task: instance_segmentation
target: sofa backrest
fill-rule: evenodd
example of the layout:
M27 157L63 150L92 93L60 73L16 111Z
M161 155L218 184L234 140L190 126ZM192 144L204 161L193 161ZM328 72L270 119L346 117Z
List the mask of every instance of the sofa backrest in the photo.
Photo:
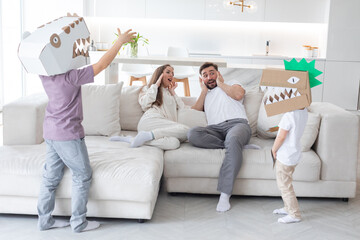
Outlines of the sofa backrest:
M122 130L126 130L137 131L137 125L143 113L142 109L138 102L138 96L142 86L129 86L127 87L123 87L121 95L120 106L120 124ZM252 135L255 136L256 134L256 129L259 110L263 94L262 92L258 90L258 86L247 90L246 89L246 94L244 99L244 103L246 111L250 126L252 130ZM193 110L187 109L188 110L181 111L178 116L179 122L192 127L197 125L202 126L206 126L206 117L204 113ZM182 99L186 105L191 106L196 102L197 97L182 97Z

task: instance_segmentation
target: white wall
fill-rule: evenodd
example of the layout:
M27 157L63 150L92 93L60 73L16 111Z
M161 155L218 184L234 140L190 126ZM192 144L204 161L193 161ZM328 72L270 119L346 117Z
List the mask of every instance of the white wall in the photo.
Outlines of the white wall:
M131 28L148 38L150 42L148 47L150 54L161 55L165 54L168 46L183 46L188 48L190 53L198 53L219 54L231 56L250 56L254 54L265 54L265 42L270 39L270 54L294 57L303 57L302 44L317 46L320 48L320 57L325 57L325 51L327 32L327 24L315 23L286 23L221 21L199 20L157 19L106 18L104 17L86 17L85 19L90 30L91 38L98 42L107 42L111 43L115 38L114 34L117 27L123 30Z
M0 111L2 111L2 109L4 101L4 84L2 78L3 80L3 49L2 38L1 36L3 36L2 25L2 17L0 17L0 107ZM0 13L2 16L1 12L2 6L2 1L0 1Z

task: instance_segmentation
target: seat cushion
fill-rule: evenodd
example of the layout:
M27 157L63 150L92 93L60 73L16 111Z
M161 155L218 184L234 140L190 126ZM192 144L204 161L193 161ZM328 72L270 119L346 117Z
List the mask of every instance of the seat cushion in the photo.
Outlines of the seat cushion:
M165 162L164 175L166 178L187 177L212 178L218 178L220 168L225 155L225 149L205 149L197 148L188 143L183 143L179 149L168 151L165 152L164 157ZM249 143L258 144L261 148L260 150L250 149L245 149L243 152L243 162L237 178L256 179L275 179L275 172L273 168L273 164L270 152L273 143L273 139L261 139L254 136ZM298 165L293 176L295 181L317 181L320 177L320 169L321 163L319 158L315 152L311 150L303 153L302 159Z
M98 136L88 136L85 139L93 172L93 177L92 184L90 189L89 198L99 200L119 200L145 202L151 201L154 195L158 194L159 183L163 170L163 151L154 147L146 146L135 148L129 148L129 143L111 142L106 137ZM1 195L38 197L42 168L45 161L46 143L38 145L10 146L4 146L0 148L0 190ZM57 191L57 198L71 198L71 176L70 172L66 167L64 176Z

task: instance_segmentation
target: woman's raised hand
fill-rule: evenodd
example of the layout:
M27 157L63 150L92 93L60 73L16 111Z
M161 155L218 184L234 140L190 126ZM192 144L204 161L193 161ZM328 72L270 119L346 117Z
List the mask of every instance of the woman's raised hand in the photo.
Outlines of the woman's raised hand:
M172 96L173 95L174 97L175 93L176 95L175 90L178 85L178 83L176 82L171 82L168 88L168 89Z
M159 87L160 87L162 80L163 76L163 72L158 79L155 84Z

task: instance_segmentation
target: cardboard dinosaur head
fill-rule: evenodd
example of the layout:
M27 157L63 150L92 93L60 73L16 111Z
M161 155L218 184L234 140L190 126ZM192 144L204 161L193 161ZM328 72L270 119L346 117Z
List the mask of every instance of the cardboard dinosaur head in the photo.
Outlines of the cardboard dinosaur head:
M87 65L90 61L87 49L90 39L90 33L83 18L76 15L67 14L67 16L58 18L41 26L31 34L29 34L20 42L18 50L18 56L27 72L42 75L50 76L64 73L72 69L75 69Z
M311 88L322 83L314 78L323 73L315 68L315 60L309 63L308 64L304 58L299 63L293 58L290 62L284 61L286 70L274 69L267 69L263 70L260 86L261 90L265 92L264 103L266 112L268 117L287 112L304 108L310 106L312 100L311 95Z
M261 90L265 92L264 105L265 103L265 109L268 117L278 114L303 108L308 107L311 103L311 93L309 83L308 72L296 71L281 70L275 69L266 69L263 71L262 78L260 84Z

